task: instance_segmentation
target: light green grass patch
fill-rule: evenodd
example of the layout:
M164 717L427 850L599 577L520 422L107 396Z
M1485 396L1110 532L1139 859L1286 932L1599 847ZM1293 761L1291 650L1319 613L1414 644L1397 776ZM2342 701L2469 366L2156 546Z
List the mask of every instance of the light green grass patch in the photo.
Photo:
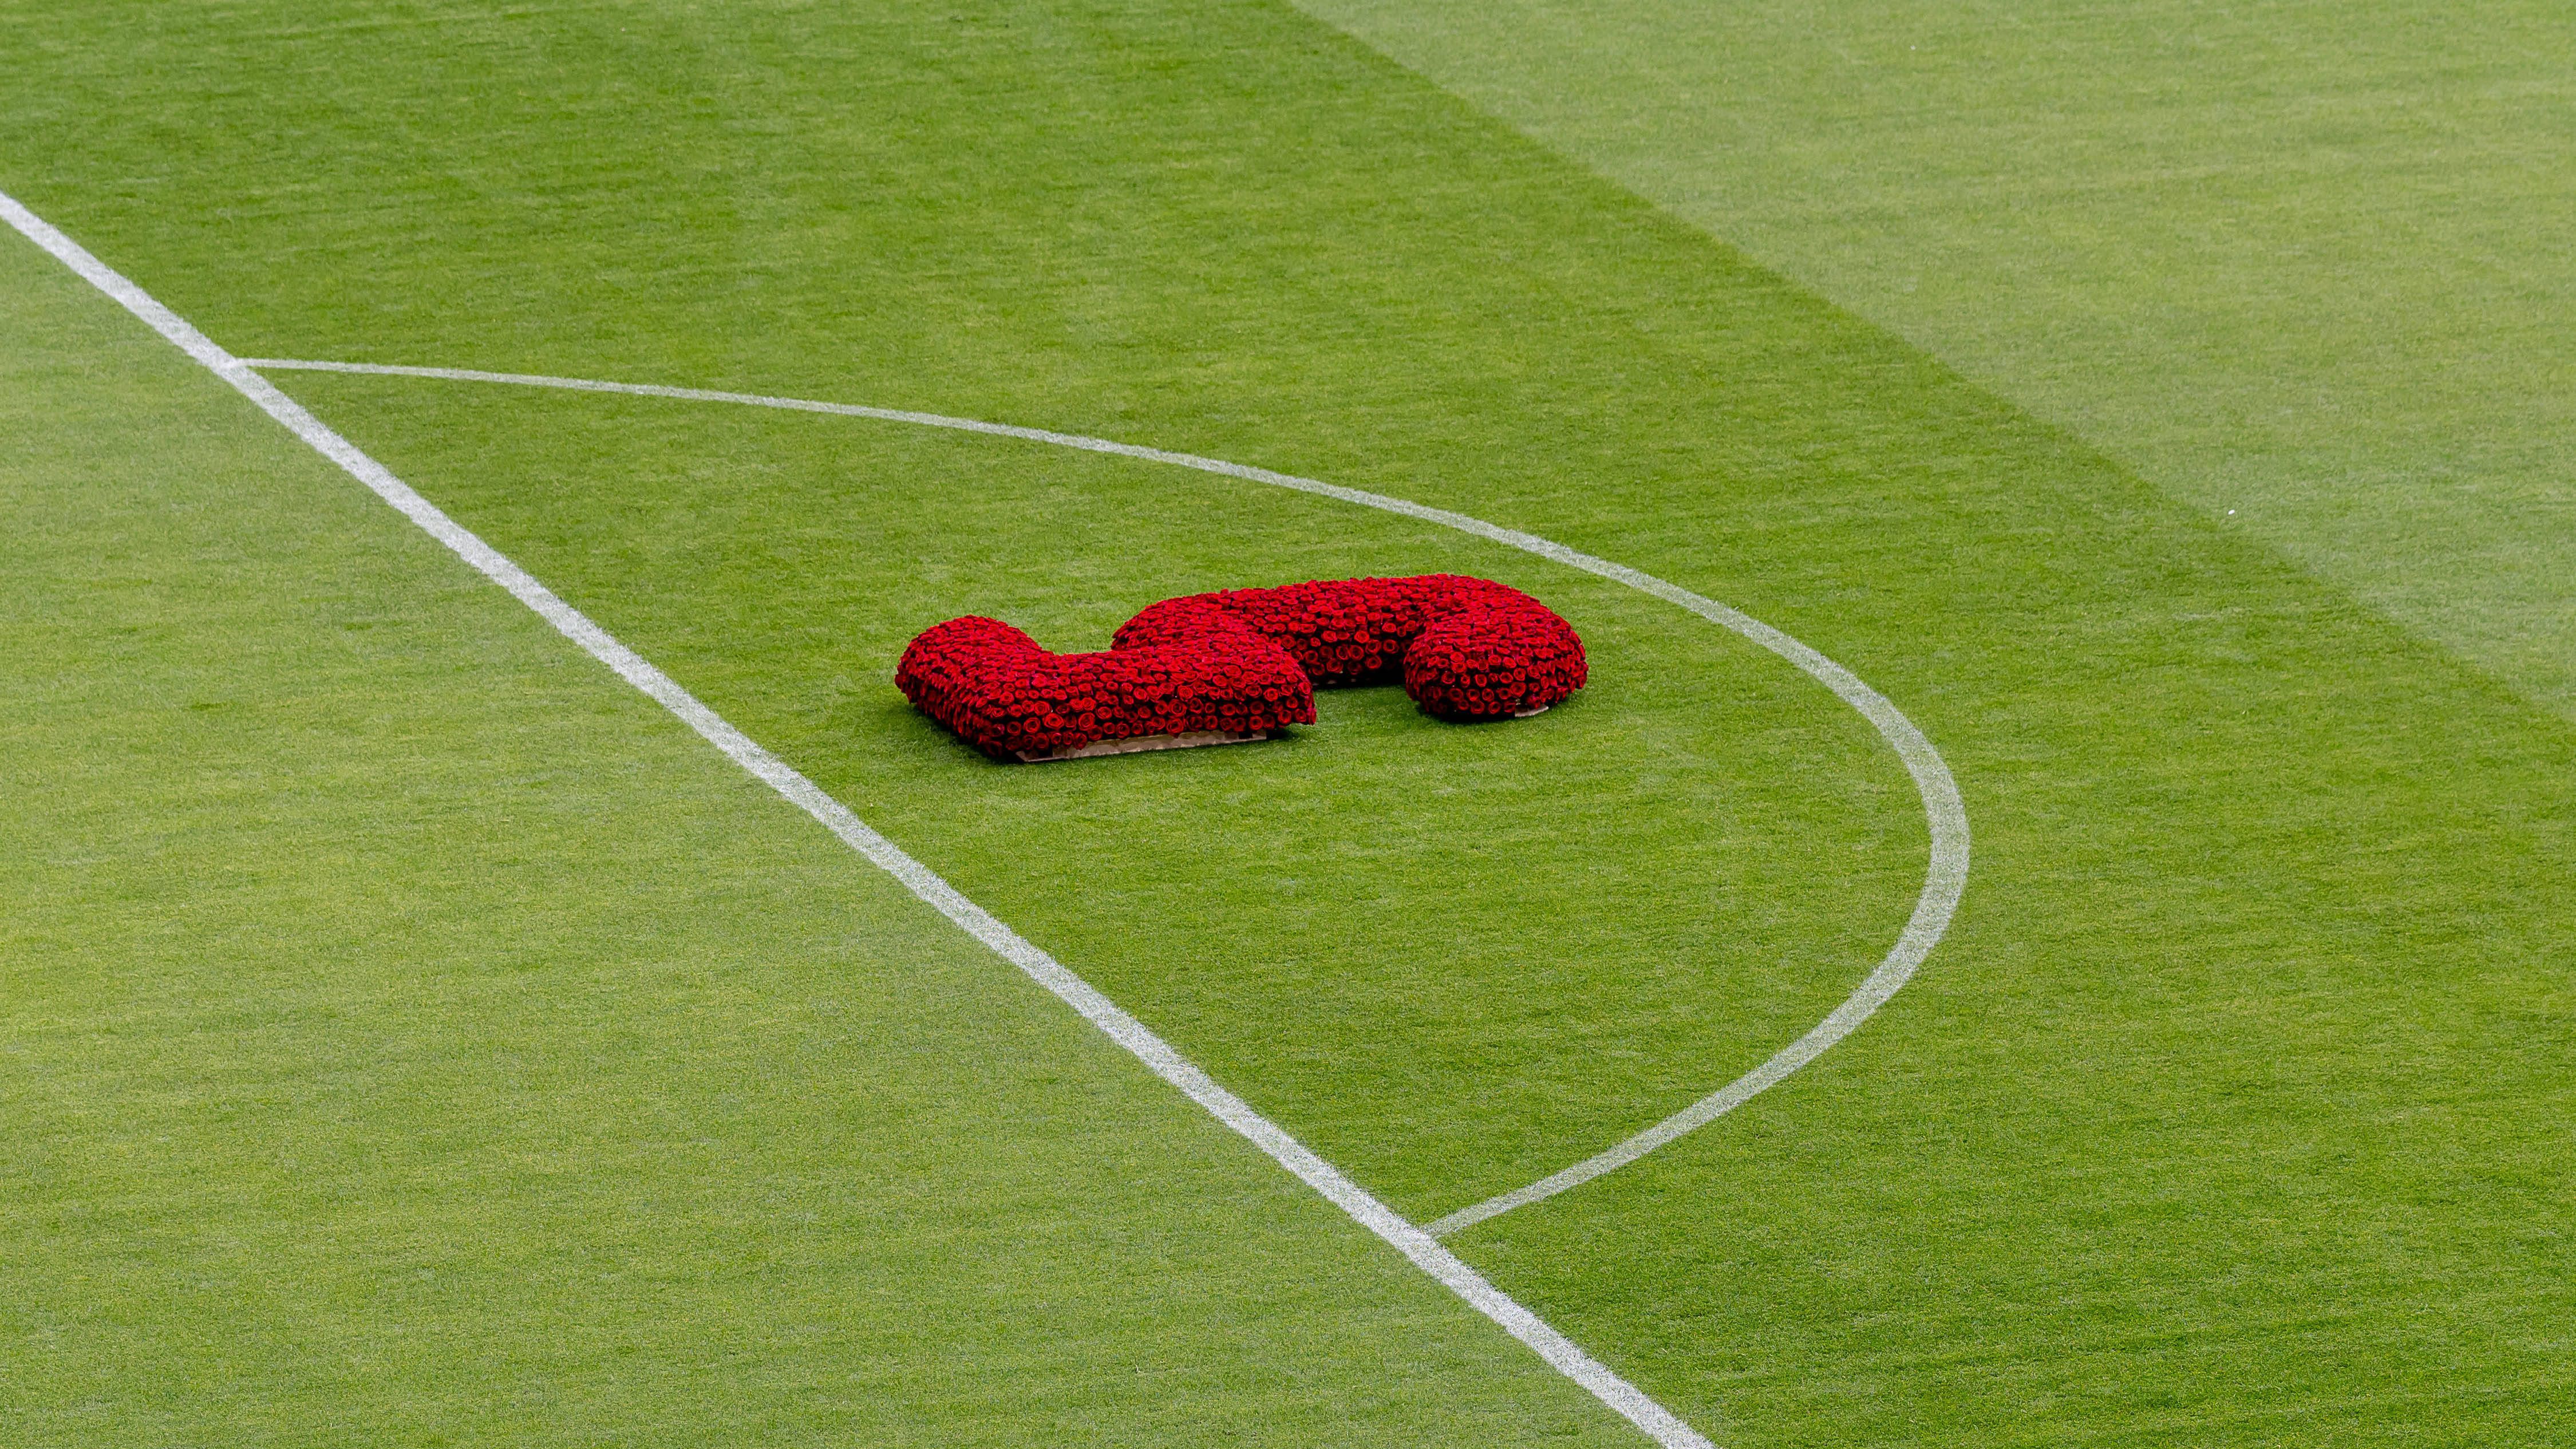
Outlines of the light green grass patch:
M2278 549L2563 714L2576 715L2576 373L2576 264L2565 200L2576 163L2576 35L2559 5L2522 3L2446 12L2313 1L2234 9L2176 2L2104 7L1900 0L1854 5L1301 0L1300 4L1544 143L1909 340L2040 416L2069 427L2171 493Z
M0 1437L11 1443L525 1444L1241 1442L1631 1442L1606 1411L461 564L161 340L12 234L0 248L0 506L11 521L0 778L0 1110L10 1123L0 1220L11 1290L0 1310Z

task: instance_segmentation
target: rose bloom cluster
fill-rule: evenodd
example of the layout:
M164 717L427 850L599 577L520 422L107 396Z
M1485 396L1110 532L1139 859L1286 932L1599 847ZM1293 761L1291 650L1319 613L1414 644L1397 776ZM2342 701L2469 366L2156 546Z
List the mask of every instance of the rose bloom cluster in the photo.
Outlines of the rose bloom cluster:
M1492 581L1452 575L1314 582L1186 596L1152 605L1120 628L1107 653L1051 654L1017 628L989 618L967 617L937 625L913 640L898 668L897 684L916 706L976 746L998 756L1076 748L1101 740L1208 730L1248 733L1314 721L1312 687L1400 681L1427 714L1474 720L1532 712L1560 701L1585 684L1587 668L1581 641L1568 623L1529 595Z
M1241 625L1212 629L1187 641L1085 654L1051 654L1018 628L998 620L970 616L935 625L911 642L898 666L896 684L916 706L978 748L998 757L1075 748L1101 740L1208 730L1248 733L1315 721L1312 687L1302 669L1277 645Z
M1580 639L1563 619L1544 607L1520 609L1478 606L1434 620L1417 636L1404 657L1404 689L1426 714L1447 718L1475 719L1536 712L1563 700L1585 684L1589 672Z
M1283 646L1319 687L1402 681L1410 698L1435 717L1474 719L1525 713L1552 706L1583 686L1589 672L1580 639L1570 625L1541 602L1506 585L1467 576L1433 575L1301 583L1276 588L1223 591L1174 599L1147 608L1117 632L1120 646L1186 638L1218 616L1236 619Z

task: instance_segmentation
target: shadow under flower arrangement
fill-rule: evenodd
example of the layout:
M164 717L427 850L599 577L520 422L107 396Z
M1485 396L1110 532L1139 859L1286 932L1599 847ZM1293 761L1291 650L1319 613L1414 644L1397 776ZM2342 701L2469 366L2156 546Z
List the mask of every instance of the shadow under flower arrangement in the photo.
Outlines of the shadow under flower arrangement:
M1290 725L1314 723L1313 689L1400 681L1425 714L1444 719L1474 721L1533 715L1565 699L1587 682L1582 640L1564 619L1528 594L1488 580L1456 575L1312 582L1190 595L1153 604L1119 627L1107 652L1053 654L1015 626L978 615L949 620L917 635L900 659L895 682L916 707L995 759L1039 761L1260 740Z

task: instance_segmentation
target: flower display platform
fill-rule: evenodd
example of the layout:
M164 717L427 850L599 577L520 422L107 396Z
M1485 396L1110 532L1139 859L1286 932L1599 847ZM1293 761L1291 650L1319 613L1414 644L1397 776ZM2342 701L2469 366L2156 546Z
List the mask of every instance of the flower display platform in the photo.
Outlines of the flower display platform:
M910 642L895 681L915 706L994 758L1034 762L1252 741L1314 719L1314 688L1399 682L1427 715L1461 721L1530 717L1567 698L1586 683L1589 669L1580 638L1562 617L1526 593L1492 581L1453 574L1301 583L1185 596L1150 605L1117 630L1109 651L1058 655L1005 621L970 615L933 626Z

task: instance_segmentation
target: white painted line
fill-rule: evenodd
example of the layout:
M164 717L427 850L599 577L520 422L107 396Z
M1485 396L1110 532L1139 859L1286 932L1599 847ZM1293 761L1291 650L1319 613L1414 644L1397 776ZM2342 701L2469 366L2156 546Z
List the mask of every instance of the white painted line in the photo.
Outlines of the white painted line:
M1091 985L990 915L806 778L746 736L646 661L151 296L3 192L0 217L194 358L579 645L948 918L1041 984L1167 1081L1666 1449L1714 1449L1707 1438L1582 1349L1211 1078Z
M1425 1225L1434 1236L1444 1236L1517 1207L1543 1200L1621 1167L1732 1110L1809 1063L1869 1018L1906 983L1945 933L1965 888L1970 862L1968 822L1956 783L1930 740L1893 704L1842 666L1781 630L1679 586L1527 533L1408 501L1241 464L1079 435L940 415L746 393L446 368L258 358L246 366L497 383L748 405L876 419L1015 438L1187 467L1328 497L1450 527L1625 584L1719 624L1789 661L1861 713L1897 753L1919 791L1930 831L1928 873L1908 922L1881 963L1817 1026L1744 1075L1616 1145L1524 1187L1454 1211Z

